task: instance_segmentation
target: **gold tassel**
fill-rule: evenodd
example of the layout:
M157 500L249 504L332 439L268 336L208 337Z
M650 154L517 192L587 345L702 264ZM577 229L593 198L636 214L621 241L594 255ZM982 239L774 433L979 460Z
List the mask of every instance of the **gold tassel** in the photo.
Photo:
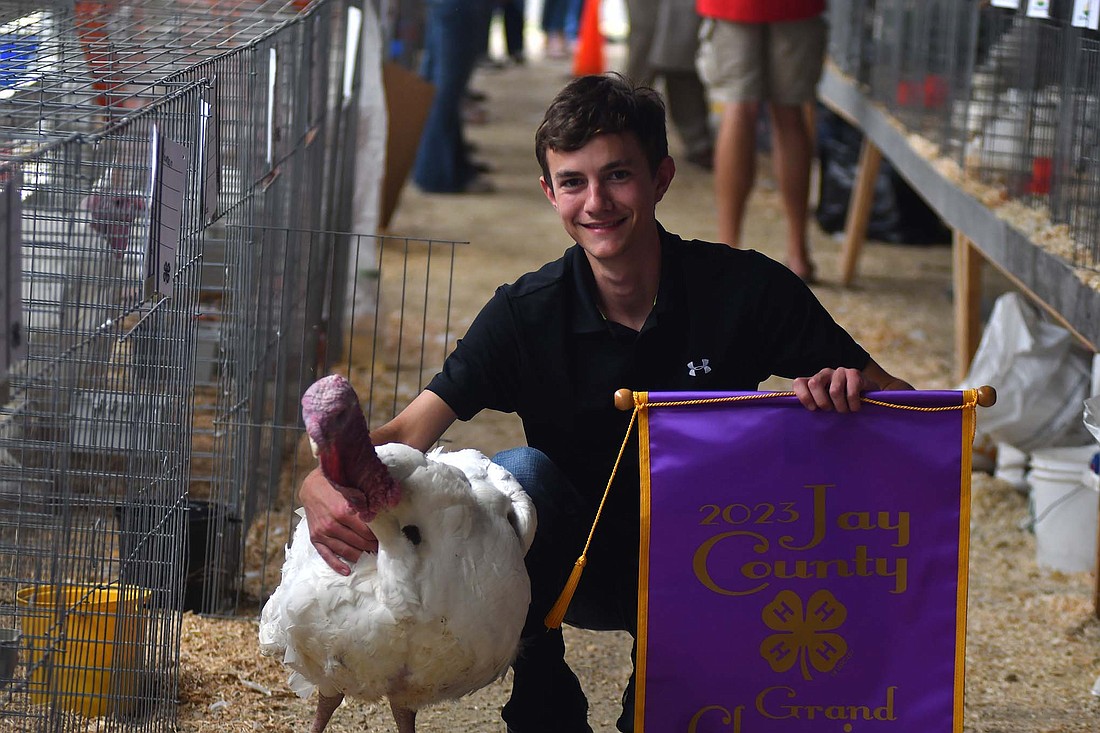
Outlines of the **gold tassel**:
M566 611L578 586L581 575L587 562L586 556L582 555L577 560L563 589L554 605L545 617L544 624L549 629L559 628L563 622Z
M565 614L579 583L581 575L587 562L587 553L591 545L595 530L603 511L612 484L630 436L639 408L635 405L628 427L596 513L594 520L584 547L559 597L545 618L544 623L548 629L555 629L560 627L564 619Z

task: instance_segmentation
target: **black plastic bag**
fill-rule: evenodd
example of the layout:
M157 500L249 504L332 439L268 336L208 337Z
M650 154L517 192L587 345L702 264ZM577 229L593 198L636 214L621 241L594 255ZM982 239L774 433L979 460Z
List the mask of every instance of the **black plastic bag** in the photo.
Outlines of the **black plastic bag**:
M819 193L815 217L821 229L830 234L845 230L849 202L856 177L863 136L860 130L826 108L818 106L817 141L820 173ZM869 239L896 244L948 244L951 240L951 232L938 216L892 167L887 160L883 159L875 183L873 201L866 235Z

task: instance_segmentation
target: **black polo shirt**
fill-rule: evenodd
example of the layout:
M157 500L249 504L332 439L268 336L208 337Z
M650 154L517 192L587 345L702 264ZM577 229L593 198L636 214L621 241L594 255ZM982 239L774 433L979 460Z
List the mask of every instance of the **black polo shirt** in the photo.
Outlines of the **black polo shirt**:
M808 288L789 269L759 253L701 241L686 241L661 229L662 267L656 305L639 333L603 318L595 304L593 274L579 244L567 250L562 258L497 289L427 388L441 397L461 419L468 420L484 408L519 414L529 445L543 451L566 473L595 509L604 490L631 416L613 407L614 392L623 387L638 391L717 391L754 390L771 375L790 377L809 376L826 367L866 367L869 356L831 317ZM638 473L636 436L624 455L601 525L605 536L613 523L637 536Z

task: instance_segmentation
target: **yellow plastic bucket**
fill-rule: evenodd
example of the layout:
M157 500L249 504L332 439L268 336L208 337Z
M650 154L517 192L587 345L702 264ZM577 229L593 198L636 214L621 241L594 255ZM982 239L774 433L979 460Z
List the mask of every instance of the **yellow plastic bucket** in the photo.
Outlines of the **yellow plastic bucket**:
M151 595L149 590L137 588L123 590L116 586L68 585L60 587L25 588L16 595L21 611L24 640L27 648L28 692L33 703L52 703L66 710L92 717L126 711L136 700L134 692L138 682L145 631L144 605Z

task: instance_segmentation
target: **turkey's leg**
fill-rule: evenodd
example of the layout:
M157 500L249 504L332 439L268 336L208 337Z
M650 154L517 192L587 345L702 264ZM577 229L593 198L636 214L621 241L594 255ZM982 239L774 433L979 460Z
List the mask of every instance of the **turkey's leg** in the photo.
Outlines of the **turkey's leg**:
M332 715L342 701L344 696L341 694L331 697L327 697L319 694L317 704L315 717L311 733L322 733L327 725Z
M415 733L415 721L416 711L400 707L391 702L390 707L398 729L398 733Z

